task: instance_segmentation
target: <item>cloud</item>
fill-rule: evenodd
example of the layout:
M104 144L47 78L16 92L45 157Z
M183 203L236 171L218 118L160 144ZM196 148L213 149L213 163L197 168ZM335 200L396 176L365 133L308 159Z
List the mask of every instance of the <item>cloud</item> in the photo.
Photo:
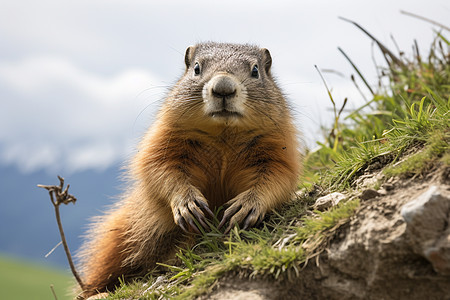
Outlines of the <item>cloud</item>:
M149 122L149 117L155 110L165 91L157 77L144 69L129 69L113 75L96 74L83 69L67 59L55 57L32 57L13 62L0 62L0 93L2 97L3 108L0 112L0 162L4 164L15 164L26 172L42 169L71 172L80 171L88 168L103 169L121 160L132 152L134 141ZM136 124L136 119L144 109L145 113Z
M354 71L335 48L340 45L357 65L369 82L376 86L376 71L370 60L372 42L353 26L338 19L340 15L358 22L389 47L394 49L390 36L391 32L401 50L409 50L414 38L426 48L433 37L431 25L400 14L398 9L406 9L445 24L448 18L449 6L446 0L433 0L425 5L422 1L389 1L367 2L348 0L338 2L326 1L285 1L276 5L269 1L254 3L235 0L219 3L204 0L163 2L145 1L126 2L101 0L64 2L52 0L26 1L4 1L0 15L0 104L0 164L15 164L25 171L42 169L72 172L89 168L103 169L131 154L136 140L149 123L158 103L164 97L166 84L161 79L175 78L183 68L184 49L194 42L208 40L255 43L270 49L274 60L274 73L293 104L294 113L308 140L318 139L318 127L332 120L331 106L324 87L313 66L337 70L348 77L344 80L335 80L334 75L324 74L337 102L349 97L348 106L357 106L360 96L348 78ZM129 66L146 66L159 76L154 75L145 69Z

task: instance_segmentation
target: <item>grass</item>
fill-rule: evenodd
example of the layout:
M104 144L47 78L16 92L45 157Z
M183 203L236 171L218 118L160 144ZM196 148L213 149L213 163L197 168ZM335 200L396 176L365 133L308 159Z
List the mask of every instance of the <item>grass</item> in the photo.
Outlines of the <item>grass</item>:
M31 299L41 300L54 299L50 286L52 284L59 300L64 299L73 299L68 293L73 285L73 281L69 273L60 270L22 261L17 259L5 256L0 256L0 287L2 299L22 299L26 300Z
M351 113L342 122L336 122L334 127L317 150L308 154L307 161L306 185L318 184L329 190L342 190L355 187L355 179L366 172L370 172L378 165L394 164L410 151L426 151L409 162L409 170L417 173L421 168L415 165L420 161L424 166L431 162L437 162L440 156L447 155L450 136L449 122L450 100L450 57L448 51L449 43L440 33L431 48L429 56L424 60L417 52L413 59L397 58L397 63L391 62L387 68L381 68L380 83L386 78L390 84L380 87L371 100ZM386 171L386 175L396 175L407 172L406 164L402 164L403 168L393 167Z
M343 118L344 106L337 108L331 92L326 87L335 112L334 124L316 150L306 154L305 171L302 180L303 196L266 218L260 227L245 231L234 228L227 237L216 229L202 235L196 246L190 249L179 249L178 264L164 266L167 272L152 274L142 280L120 286L110 299L138 298L143 299L190 299L212 290L220 277L227 275L238 275L251 278L255 277L292 279L299 274L305 263L325 250L328 242L340 227L352 217L360 204L358 198L351 198L324 212L310 211L309 207L315 200L314 195L335 191L350 191L358 188L356 180L360 175L381 170L385 177L396 176L419 176L432 168L450 165L449 143L450 139L450 56L448 52L449 42L440 32L430 50L429 56L423 59L417 51L410 60L401 54L398 58L377 41L389 64L384 67L378 67L380 75L378 88L372 88L346 54L340 50L351 63L357 73L373 94L372 99Z
M428 137L429 139L425 146L424 146L417 152L410 154L403 160L384 169L383 173L390 177L394 176L409 177L417 176L425 173L436 165L439 164L444 164L449 165L448 158L450 154L448 150L448 137L446 138L444 132L437 131Z

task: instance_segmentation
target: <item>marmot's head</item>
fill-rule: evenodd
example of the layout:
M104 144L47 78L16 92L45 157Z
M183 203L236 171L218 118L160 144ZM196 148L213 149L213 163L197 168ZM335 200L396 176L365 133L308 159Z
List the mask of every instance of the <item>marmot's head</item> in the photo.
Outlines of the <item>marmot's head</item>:
M274 122L273 118L277 119L286 106L284 98L274 82L271 73L272 58L268 50L257 46L208 42L195 45L187 48L185 55L185 72L172 91L170 106L180 112L179 108L185 108L182 118L184 124L189 123L199 125L205 123L212 126L216 124L231 126L244 126L249 127L262 126L267 122Z

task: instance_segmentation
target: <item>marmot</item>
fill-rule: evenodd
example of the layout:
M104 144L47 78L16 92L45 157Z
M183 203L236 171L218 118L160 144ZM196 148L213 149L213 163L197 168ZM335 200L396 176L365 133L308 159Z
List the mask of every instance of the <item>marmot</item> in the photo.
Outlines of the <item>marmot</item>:
M144 275L154 268L157 262L164 262L175 255L176 247L193 236L188 232L199 232L195 221L206 229L205 219L211 217L212 211L223 205L225 209L219 227L226 225L226 231L236 224L245 229L260 222L266 213L289 199L296 188L301 166L296 130L293 124L291 112L282 93L272 77L271 70L272 59L268 50L257 46L207 42L188 47L185 54L185 73L169 92L155 122L146 133L130 166L131 186L120 201L109 212L95 221L87 235L89 239L80 251L82 275L85 286L84 296L112 290L119 284L119 278L126 280Z

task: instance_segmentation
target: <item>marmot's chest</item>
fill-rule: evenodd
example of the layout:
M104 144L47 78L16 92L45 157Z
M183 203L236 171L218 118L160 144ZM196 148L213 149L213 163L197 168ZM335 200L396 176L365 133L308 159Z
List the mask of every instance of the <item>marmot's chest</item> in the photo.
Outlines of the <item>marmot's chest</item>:
M226 173L227 169L236 167L237 164L239 168L245 168L247 159L258 154L258 148L261 141L262 135L258 135L256 136L229 138L221 136L207 139L188 139L184 142L186 146L184 150L187 160L191 159L192 163L196 163L206 171L217 173Z
M191 178L194 184L200 189L212 206L219 206L231 199L241 192L249 188L256 176L254 168L249 165L250 157L254 156L257 149L256 142L250 137L250 141L246 140L231 140L223 139L210 141L206 140L190 140L186 143L190 146L186 150L186 165L190 170Z
M189 166L201 169L211 182L222 181L229 167L241 159L241 151L235 144L219 141L221 142L215 142L190 140L188 142L189 146L186 150L186 158L185 163Z

